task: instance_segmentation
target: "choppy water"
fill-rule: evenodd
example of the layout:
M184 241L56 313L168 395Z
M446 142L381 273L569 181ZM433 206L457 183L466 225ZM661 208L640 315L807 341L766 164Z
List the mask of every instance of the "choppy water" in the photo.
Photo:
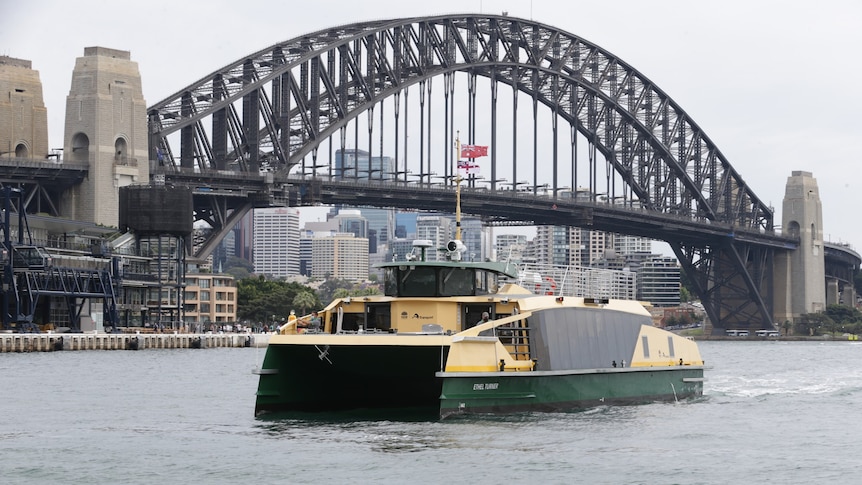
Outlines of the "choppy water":
M257 379L250 371L262 361L262 349L151 350L0 354L0 474L2 483L249 483L576 483L639 484L812 483L853 482L862 462L862 443L857 422L862 403L862 344L843 342L720 342L700 343L708 368L704 397L693 401L624 407L605 407L575 413L456 419L444 422L383 420L260 420L252 417Z

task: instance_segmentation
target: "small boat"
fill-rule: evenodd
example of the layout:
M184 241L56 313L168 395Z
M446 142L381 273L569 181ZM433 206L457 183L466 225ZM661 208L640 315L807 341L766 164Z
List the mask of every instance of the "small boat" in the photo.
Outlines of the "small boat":
M432 409L442 418L460 414L571 410L601 405L678 400L702 395L704 365L696 342L653 326L649 313L640 302L535 294L517 284L517 269L505 263L460 261L463 244L452 240L443 251L447 257L440 261L427 261L424 255L430 243L421 240L417 245L422 255L411 260L384 263L384 295L336 299L320 312L321 324L318 332L304 332L292 321L270 338L261 368L255 410L257 415L269 412L333 412L357 410Z

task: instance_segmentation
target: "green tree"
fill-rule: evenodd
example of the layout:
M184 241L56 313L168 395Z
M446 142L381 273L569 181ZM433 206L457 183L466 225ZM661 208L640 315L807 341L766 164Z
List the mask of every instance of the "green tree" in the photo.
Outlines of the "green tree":
M862 313L855 308L847 306L834 304L827 305L825 313L835 322L839 324L850 324L862 320Z
M237 282L237 314L239 319L256 322L267 322L284 319L295 306L294 301L299 293L306 292L316 296L314 289L294 282L289 283L265 278L264 275L242 279ZM310 304L308 308L320 306L319 299Z
M337 297L335 295L337 289L345 289L349 291L353 286L353 283L347 280L335 278L327 278L324 282L319 285L317 294L321 301L328 302Z
M680 301L683 302L690 302L691 300L691 294L687 287L685 286L681 286L680 289Z
M825 313L809 313L801 315L796 327L804 336L806 334L810 336L820 335L825 331L831 331L834 329L835 325L834 321Z
M318 308L322 306L316 294L310 291L299 291L293 299L293 306L297 308L300 315L304 315L309 314L310 310Z

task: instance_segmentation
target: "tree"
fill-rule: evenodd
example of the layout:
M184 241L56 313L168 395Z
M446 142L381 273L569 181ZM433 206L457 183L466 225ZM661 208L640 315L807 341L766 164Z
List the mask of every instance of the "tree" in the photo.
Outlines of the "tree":
M820 335L825 330L829 331L833 330L835 325L833 320L826 313L809 313L801 315L797 328L803 334L808 334L809 336Z
M293 306L299 309L299 313L302 315L308 314L311 309L319 308L321 304L315 293L308 291L299 291L293 300Z
M260 322L269 322L274 318L278 320L284 319L296 305L294 301L299 293L305 292L310 294L312 298L302 297L299 302L305 301L308 308L320 307L320 300L316 298L314 289L294 282L290 283L268 279L263 276L242 279L237 282L237 314L239 319Z
M680 289L680 301L683 302L690 302L691 300L691 294L687 287L685 286L681 286Z

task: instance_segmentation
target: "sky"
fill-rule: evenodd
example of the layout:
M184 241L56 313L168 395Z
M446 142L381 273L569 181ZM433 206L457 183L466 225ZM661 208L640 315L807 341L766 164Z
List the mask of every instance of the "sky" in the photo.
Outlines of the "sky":
M152 105L226 65L271 45L332 26L377 19L468 13L502 14L538 21L591 41L633 66L677 102L704 131L763 202L776 207L776 226L781 224L781 204L787 179L796 169L811 172L817 180L822 202L825 240L849 244L862 252L862 225L856 220L862 176L857 142L862 134L862 91L858 51L862 44L862 3L857 0L823 0L816 2L768 0L670 0L597 2L546 0L438 0L432 3L389 0L289 2L259 0L190 2L158 0L138 1L112 0L0 0L0 54L31 61L43 84L44 101L48 110L50 148L62 147L64 109L74 65L86 47L99 46L131 51L131 59L138 63L147 105ZM303 212L310 221L321 217L317 210Z

